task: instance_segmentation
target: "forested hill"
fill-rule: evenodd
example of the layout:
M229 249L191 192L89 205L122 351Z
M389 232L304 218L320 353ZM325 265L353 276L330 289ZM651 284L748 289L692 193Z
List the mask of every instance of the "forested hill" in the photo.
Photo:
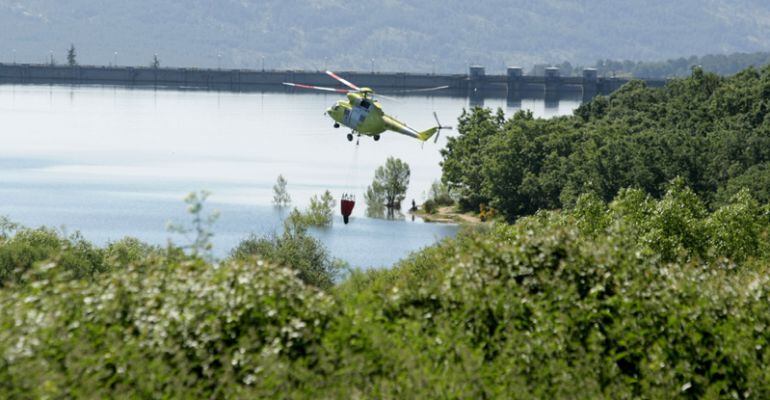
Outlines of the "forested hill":
M546 120L533 118L531 113L520 112L507 121L501 111L496 115L489 109L475 109L460 118L457 136L451 137L443 154L443 180L462 196L461 204L468 209L477 210L483 204L492 206L511 220L545 209L559 209L573 207L580 194L592 193L609 202L622 188L637 188L655 197L663 196L671 180L682 179L711 209L726 203L743 188L763 203L770 203L770 65L760 70L748 69L732 77L724 78L695 69L691 78L672 80L664 89L647 88L641 80L631 82L609 97L599 97L577 109L574 116Z
M608 0L580 1L487 0L482 2L451 0L356 2L337 0L223 0L217 1L147 0L111 1L79 0L0 0L0 60L39 62L49 59L51 49L57 62L65 60L65 50L72 42L77 46L80 63L108 64L117 58L119 64L147 65L157 52L163 66L210 66L221 66L261 68L263 57L266 67L299 68L369 69L373 63L377 70L464 72L468 63L481 63L494 73L510 63L528 67L540 62L558 63L566 60L588 66L599 59L657 60L688 55L770 50L770 3L758 0L685 0L674 2L663 0L630 0L620 3Z

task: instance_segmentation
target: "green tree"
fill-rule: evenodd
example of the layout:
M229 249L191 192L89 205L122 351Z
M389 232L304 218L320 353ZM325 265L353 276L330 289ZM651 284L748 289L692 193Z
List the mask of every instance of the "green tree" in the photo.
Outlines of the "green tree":
M429 190L428 195L428 200L432 201L436 206L449 206L454 204L455 200L448 186L440 181L439 180L433 182Z
M77 55L76 50L74 44L71 44L70 48L68 49L67 56L67 61L69 66L72 67L76 66L78 64L77 61Z
M326 190L320 197L313 195L310 200L310 204L308 210L302 215L308 225L322 227L331 225L333 221L334 208L336 203L330 191Z
M193 256L199 256L210 260L213 259L212 253L213 245L211 241L214 235L212 228L214 224L218 219L220 215L217 210L207 215L204 214L204 205L211 193L204 190L205 191L193 192L188 194L184 201L187 205L187 211L191 218L190 225L170 222L167 225L167 231L183 235L190 243L183 248L189 249Z
M364 200L366 204L366 209L365 213L368 218L384 218L386 210L384 193L382 192L381 188L377 187L369 186L364 195Z
M376 168L374 180L367 190L367 194L372 193L372 196L368 196L369 200L381 199L389 210L400 210L402 201L404 200L409 183L410 177L410 169L408 164L399 159L390 156L386 161L385 165Z
M770 157L770 129L765 121L770 120L770 108L763 106L770 87L770 66L761 70L749 69L729 78L723 78L694 67L689 78L672 80L664 88L651 88L641 81L632 81L608 97L598 97L578 108L573 116L548 119L535 119L521 112L506 121L500 114L494 116L491 110L475 109L460 118L460 135L450 139L443 155L442 180L460 196L459 203L464 209L475 210L483 202L501 212L509 221L543 210L574 207L581 194L594 193L604 202L614 198L622 188L639 188L656 198L664 197L668 183L679 176L710 210L725 202L745 186L757 200L768 198L766 181L770 175L766 166Z
M288 206L291 202L291 198L287 190L287 180L281 175L279 175L275 184L273 187L274 196L273 197L273 204L278 207L282 208Z
M480 204L489 202L482 194L483 176L481 170L484 153L483 149L490 138L499 132L504 121L504 113L500 109L494 117L490 109L475 108L469 112L464 111L459 120L458 130L459 135L448 138L446 147L440 151L444 159L441 164L443 173L442 179L450 189L458 192L461 197L460 206L467 211L478 211Z

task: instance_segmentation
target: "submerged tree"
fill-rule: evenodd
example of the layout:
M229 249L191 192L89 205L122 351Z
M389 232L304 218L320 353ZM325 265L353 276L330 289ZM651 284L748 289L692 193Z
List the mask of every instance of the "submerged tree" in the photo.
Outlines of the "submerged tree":
M68 65L72 67L77 66L77 55L76 50L74 44L71 44L70 48L68 49L67 56Z
M328 226L332 224L333 220L333 212L335 204L335 200L331 194L327 189L320 198L315 194L310 200L310 205L308 211L302 214L307 225L312 226Z
M286 189L287 185L287 180L280 174L277 179L276 183L273 187L274 194L273 198L273 202L275 206L280 207L284 207L288 206L291 202L291 198Z
M374 191L382 194L384 200L384 204L387 208L398 210L401 208L401 202L404 200L409 183L410 177L410 169L408 164L399 159L390 156L386 161L386 165L378 167L375 173L375 177L371 187Z
M373 182L367 189L365 196L367 207L367 216L374 217L378 217L383 215L386 208L389 219L395 217L397 211L401 210L401 202L404 200L408 186L410 177L410 169L408 164L399 159L390 156L386 161L386 164L377 168Z

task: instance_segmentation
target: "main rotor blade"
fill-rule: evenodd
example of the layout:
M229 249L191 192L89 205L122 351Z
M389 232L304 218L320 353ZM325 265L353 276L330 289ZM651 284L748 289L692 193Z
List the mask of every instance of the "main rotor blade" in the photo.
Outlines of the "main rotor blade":
M380 94L379 93L375 93L374 96L396 102L400 103L404 102L402 100L397 98Z
M306 89L325 91L341 93L346 94L350 92L349 90L345 89L341 89L326 87L308 85L292 83L283 82L283 85L299 88Z
M451 87L447 85L444 86L441 86L429 88L415 89L404 90L403 93L410 93L425 92L436 91L446 89Z
M359 87L344 79L338 76L334 73L330 71L327 70L326 73L328 75L342 83L346 86L357 91L361 90L360 89Z

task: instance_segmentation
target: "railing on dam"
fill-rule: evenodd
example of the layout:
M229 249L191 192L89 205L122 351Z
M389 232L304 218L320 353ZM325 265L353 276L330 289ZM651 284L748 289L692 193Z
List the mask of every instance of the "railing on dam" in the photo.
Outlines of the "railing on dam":
M247 92L252 91L293 90L282 85L283 82L294 82L314 85L339 87L338 83L320 71L267 70L262 71L184 68L78 66L66 66L31 64L0 64L0 84L52 83L57 84L99 84ZM595 69L585 69L580 77L562 77L557 68L547 68L544 76L529 76L524 74L522 68L510 67L505 75L487 75L483 66L471 66L467 74L370 73L340 70L339 74L361 86L373 87L381 91L395 92L424 88L447 86L444 90L430 93L437 96L460 96L481 99L488 97L502 97L514 101L522 98L545 97L546 101L567 97L581 97L585 101L601 94L610 94L630 80L626 78L599 78ZM666 80L645 80L649 86L657 87L665 85Z

